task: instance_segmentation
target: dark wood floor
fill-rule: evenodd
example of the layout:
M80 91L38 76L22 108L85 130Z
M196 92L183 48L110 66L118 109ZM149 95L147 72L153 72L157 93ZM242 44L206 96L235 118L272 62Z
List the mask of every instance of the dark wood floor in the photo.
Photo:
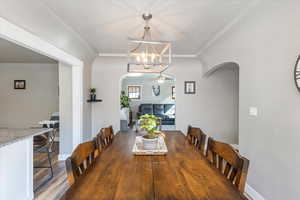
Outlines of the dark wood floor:
M35 199L40 200L55 200L60 198L68 188L69 186L67 182L65 169L65 165L63 161L58 161L58 157L59 147L58 143L55 143L54 150L55 148L55 152L51 153L53 168L54 173L54 177L48 183L43 186L37 191L35 193ZM34 189L38 185L50 175L50 169L34 169ZM36 153L38 154L34 154L34 164L37 165L48 165L47 154L45 153Z

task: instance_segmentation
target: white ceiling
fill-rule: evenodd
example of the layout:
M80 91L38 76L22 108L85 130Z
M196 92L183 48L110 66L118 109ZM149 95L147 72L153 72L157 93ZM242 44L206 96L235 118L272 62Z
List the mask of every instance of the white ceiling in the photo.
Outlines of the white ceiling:
M42 55L28 49L15 44L3 39L0 39L0 62L3 63L56 63L58 62L54 60Z
M153 18L150 23L152 30L153 39L173 41L173 53L178 54L196 54L212 39L229 24L237 18L240 14L253 0L87 0L42 0L52 11L68 25L81 35L97 53L127 53L127 37L140 37L143 31L144 23L140 15L149 12L153 14Z

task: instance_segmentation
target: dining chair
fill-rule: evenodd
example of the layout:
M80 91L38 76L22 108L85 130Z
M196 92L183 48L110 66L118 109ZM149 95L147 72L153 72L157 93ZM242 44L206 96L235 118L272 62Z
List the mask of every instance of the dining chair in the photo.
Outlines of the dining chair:
M111 144L114 138L114 132L112 126L108 126L110 127L103 128L101 129L99 134L100 136L100 141L103 149L104 148L105 148Z
M200 128L192 127L193 126L188 126L187 138L190 144L194 145L197 149L198 150L204 155L206 155L205 144L207 136L203 132Z
M249 160L239 154L231 145L217 141L216 141L210 137L209 136L207 146L208 152L207 157L212 164L235 186L243 193L244 192L247 176L249 164Z
M66 163L67 177L68 183L71 185L76 182L77 179L90 167L91 167L95 160L95 154L96 146L95 141L91 141L83 143L82 143L78 145L70 157L67 158L65 162Z

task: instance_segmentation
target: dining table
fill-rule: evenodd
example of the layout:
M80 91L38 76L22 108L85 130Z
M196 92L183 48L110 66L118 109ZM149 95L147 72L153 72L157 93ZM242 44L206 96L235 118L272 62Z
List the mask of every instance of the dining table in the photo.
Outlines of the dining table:
M132 151L137 133L128 131L130 132L118 132L114 138L112 144L101 152L92 166L82 174L76 182L65 192L61 198L63 200L234 200L247 199L224 175L209 162L207 158L188 142L184 134L179 131L164 131L165 135L165 141L168 151L166 155L134 155Z

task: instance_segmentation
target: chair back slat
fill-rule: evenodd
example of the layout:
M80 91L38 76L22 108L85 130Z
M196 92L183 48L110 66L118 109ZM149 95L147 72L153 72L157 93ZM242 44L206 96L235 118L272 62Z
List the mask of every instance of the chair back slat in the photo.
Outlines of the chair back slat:
M191 144L197 148L202 154L205 154L205 147L206 137L207 137L200 128L192 127L193 126L188 126L187 138L190 144Z
M222 170L224 169L224 159L222 157L218 156L219 160L219 169Z
M225 170L224 169L224 174L227 178L231 169L231 165L228 163L226 163Z
M221 173L231 182L242 192L244 192L245 185L248 171L249 164L249 160L241 156L231 145L213 140L212 138L208 138L208 142L207 146L208 152L207 156L208 158L216 168L218 168Z
M95 160L95 152L96 148L95 141L90 141L78 145L72 154L66 161L67 174L68 178L68 182L71 186L90 166Z
M230 174L229 179L232 183L233 182L237 175L238 171L236 168L232 167L232 170Z

